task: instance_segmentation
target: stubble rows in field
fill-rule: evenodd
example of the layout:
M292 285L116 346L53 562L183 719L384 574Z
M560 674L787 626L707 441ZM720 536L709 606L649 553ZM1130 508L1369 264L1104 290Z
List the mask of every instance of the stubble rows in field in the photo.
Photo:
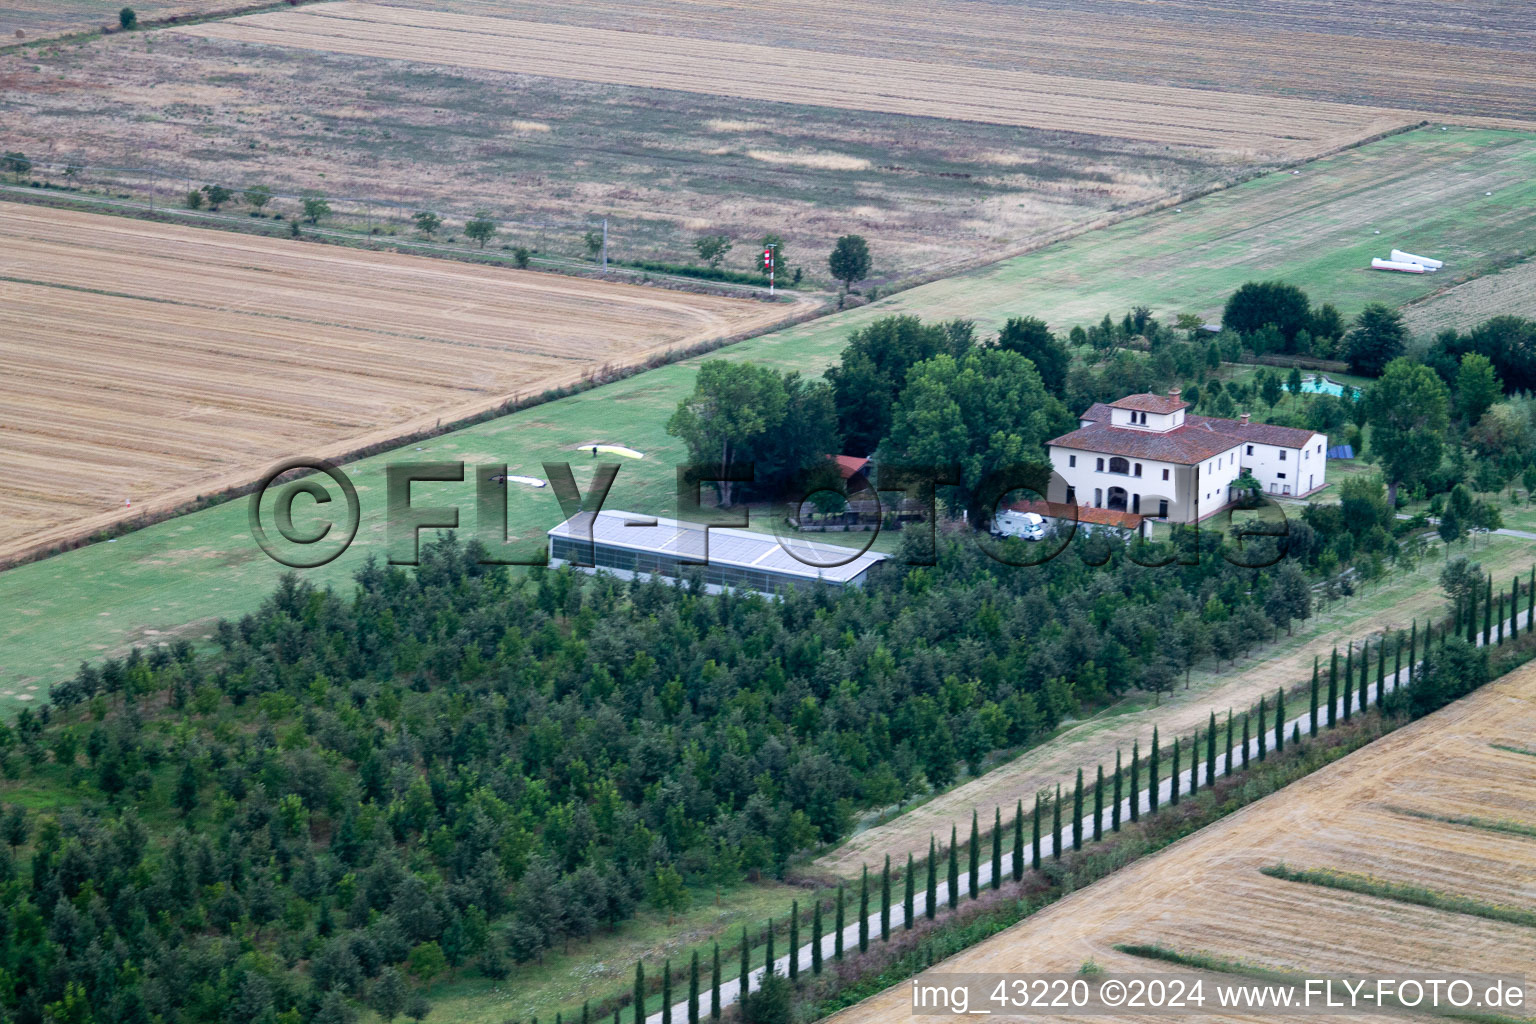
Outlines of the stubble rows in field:
M1507 117L1529 122L1536 105L1536 66L1522 57L1536 45L1536 28L1521 8L1494 0L1470 0L1450 10L1429 0L1361 0L1324 4L1301 0L1276 0L1267 3L1151 4L1103 0L944 0L903 7L899 20L879 0L791 0L767 6L742 0L662 0L639 7L616 0L591 0L578 5L548 0L452 0L433 9L596 27L625 26L633 31L868 56L898 57L991 69L1025 68L1080 78L1370 105L1449 114ZM382 0L401 7L421 7L419 0Z
M757 99L769 88L777 98L797 103L1085 133L1239 152L1260 159L1305 157L1387 130L1410 120L1400 112L1339 104L1150 85L1129 88L1122 84L1016 70L986 70L934 62L714 41L342 2L189 27L178 31L205 37L630 85Z
M935 973L1011 973L1075 971L1089 959L1110 973L1167 972L1170 968L1121 953L1115 945L1148 945L1307 976L1372 975L1525 974L1536 959L1536 933L1526 926L1265 876L1259 869L1283 863L1292 869L1328 869L1514 908L1536 911L1536 844L1524 836L1415 816L1470 818L1536 825L1536 758L1497 746L1527 746L1536 726L1536 667L1528 666L1417 723L1405 727L1172 846L1083 889L978 946L934 966ZM909 1013L910 989L902 984L830 1018L836 1024L883 1023Z
M1427 335L1451 328L1464 331L1493 316L1510 314L1529 317L1536 316L1536 259L1527 259L1508 268L1473 278L1404 310L1405 321L1413 333Z
M0 505L0 555L15 553L254 479L274 461L286 456L340 454L476 413L511 398L577 382L601 366L632 363L651 353L752 330L784 317L784 306L160 225L87 214L0 203L0 355L8 368L0 408L8 443L0 448L0 474L8 481Z

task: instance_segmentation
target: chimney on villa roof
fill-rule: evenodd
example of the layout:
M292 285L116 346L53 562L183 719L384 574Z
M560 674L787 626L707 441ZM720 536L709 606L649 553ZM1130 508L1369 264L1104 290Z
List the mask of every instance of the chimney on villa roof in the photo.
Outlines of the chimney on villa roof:
M1172 388L1169 392L1169 397L1176 401L1179 399L1181 391L1179 388Z
M1241 414L1239 419L1240 425L1245 426L1249 425L1250 415L1249 413L1245 412Z

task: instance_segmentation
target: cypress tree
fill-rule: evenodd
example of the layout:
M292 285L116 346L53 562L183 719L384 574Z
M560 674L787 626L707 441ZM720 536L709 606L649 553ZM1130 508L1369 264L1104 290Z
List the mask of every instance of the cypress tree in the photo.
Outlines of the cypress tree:
M772 919L768 920L766 927L766 934L764 960L764 975L765 979L769 974L775 973L774 926Z
M1491 575L1486 579L1486 595L1484 603L1484 611L1482 639L1485 646L1492 641L1492 629L1493 595Z
M834 959L838 961L842 960L844 956L845 904L845 886L839 885L837 892L834 911Z
M952 825L951 840L948 853L947 892L947 899L951 907L957 907L960 897L958 855L958 842L956 826Z
M1021 881L1023 872L1023 858L1024 842L1023 819L1022 798L1018 798L1016 809L1016 814L1014 826L1014 843L1011 855L1012 863L1012 877L1015 882Z
M1285 739L1284 732L1285 713L1284 706L1284 690L1281 686L1277 691L1274 727L1274 750L1278 754L1283 752Z
M696 949L692 954L690 967L689 990L687 1009L687 1024L699 1024L700 1014L700 969L698 953ZM584 1010L584 1020L586 1015Z
M1245 771L1249 767L1250 759L1250 732L1249 713L1245 711L1244 717L1242 721L1242 766Z
M646 995L643 962L637 962L633 996L634 1016L634 1024L645 1024L645 1007Z
M739 979L739 999L744 1003L750 991L750 939L746 925L743 925L741 948Z
M1261 695L1261 700L1258 711L1257 736L1258 759L1261 763L1265 760L1267 755L1266 724L1267 715L1266 698Z
M1337 722L1337 651L1335 646L1331 655L1328 692L1327 724L1330 729L1334 728Z
M719 944L717 940L713 946L711 981L711 1004L710 1015L711 1021L719 1022L723 1008L720 995L721 965Z
M1052 831L1053 845L1052 857L1055 861L1060 859L1062 843L1061 800L1061 789L1058 783L1052 810L1053 833Z
M1216 742L1217 726L1213 710L1209 714L1206 751L1206 784L1208 788L1214 785L1216 770L1217 759Z
M1410 684L1415 675L1417 659L1417 622L1416 617L1412 623L1409 641L1409 649L1407 663L1407 676L1398 678L1396 686L1400 687Z
M1384 633L1378 646L1378 658L1376 688L1376 700L1379 704L1385 693L1386 644L1387 634Z
M1518 605L1520 586L1517 574L1512 581L1512 588L1509 601L1510 612L1509 621L1510 638L1512 642L1518 639L1519 628L1518 623Z
M994 827L992 831L992 842L991 889L999 889L1002 881L1002 829L1000 813L1000 806L995 806Z
M1368 688L1370 663L1369 650L1369 640L1362 642L1361 660L1359 678L1359 710L1363 715L1368 708L1369 700Z
M935 838L931 832L927 868L925 914L928 920L933 920L936 914L937 902L937 867Z
M1402 649L1403 639L1400 629L1394 635L1394 666L1392 676L1394 689L1401 684L1402 677ZM1384 700L1385 691L1383 688L1378 694L1378 705Z
M1474 588L1469 595L1466 625L1466 638L1469 644L1475 645L1476 640L1477 604L1478 592Z
M1122 792L1122 753L1117 749L1115 770L1113 780L1111 819L1111 826L1113 831L1118 833L1121 829L1122 815L1121 806L1123 797Z
M861 883L859 899L858 936L858 945L860 953L867 952L869 937L869 890L867 865L863 865L861 876Z
M1228 775L1234 771L1233 759L1234 739L1234 720L1232 710L1229 706L1228 720L1226 726L1226 750L1225 767Z
M1502 646L1504 639L1504 622L1505 618L1504 613L1504 596L1501 591L1498 596L1497 612L1496 617L1497 623L1496 627L1497 645Z
M811 964L813 975L819 976L822 971L823 963L822 945L823 931L822 906L819 897L814 900L813 910L811 944Z
M788 942L789 956L787 966L787 973L789 980L793 982L798 979L799 972L798 957L799 942L798 901L794 900L792 904L792 911L788 927Z
M1351 641L1347 646L1345 665L1341 679L1342 711L1343 722L1349 722L1352 714L1354 673L1353 668L1353 647Z
M1176 736L1172 746L1172 761L1170 779L1170 805L1178 806L1180 798L1180 742L1178 737Z
M1299 722L1293 724L1291 742L1292 740L1293 745L1299 745L1300 740Z
M881 892L881 906L880 917L882 942L888 942L890 937L891 883L890 855L886 854L882 873Z
M1136 823L1139 819L1139 805L1141 796L1139 776L1140 772L1139 741L1133 741L1133 756L1130 768L1129 803L1129 814L1131 822Z
M1527 631L1536 630L1536 565L1533 565L1530 572L1530 577L1527 590L1528 602L1528 608Z
M1192 738L1189 754L1191 781L1190 780L1189 794L1194 795L1198 790L1200 735L1197 728Z
M974 900L979 894L980 841L978 816L977 811L973 808L970 839L968 849L968 881L969 897Z
M662 981L662 1024L672 1024L672 994L671 983L670 960L665 960Z
M1094 790L1094 813L1093 838L1095 842L1102 841L1103 827L1104 773L1102 765L1098 765Z
M1080 851L1082 847L1082 819L1084 815L1084 796L1083 773L1080 767L1077 771L1073 802L1072 843L1074 851Z
M1033 815L1033 836L1031 866L1035 870L1039 870L1041 866L1042 824L1042 802L1041 793L1037 791Z
M1314 669L1311 680L1310 695L1309 733L1312 737L1316 737L1318 733L1319 689L1319 675L1318 658L1314 656Z
M1149 813L1154 813L1158 810L1159 794L1159 761L1160 755L1158 730L1155 725L1149 757L1149 776L1148 794L1149 800Z
M905 930L911 930L915 925L915 865L913 855L909 852L904 884L904 896L903 909Z

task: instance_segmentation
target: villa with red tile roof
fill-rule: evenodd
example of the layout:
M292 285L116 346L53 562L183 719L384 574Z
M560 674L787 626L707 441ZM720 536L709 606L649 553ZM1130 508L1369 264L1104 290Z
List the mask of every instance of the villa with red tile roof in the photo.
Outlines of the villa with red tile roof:
M1165 395L1135 394L1112 403L1097 403L1080 415L1080 428L1046 443L1054 471L1048 501L1124 514L1115 525L1138 530L1146 517L1176 523L1196 522L1228 506L1238 497L1232 485L1247 470L1267 495L1298 497L1313 493L1325 485L1327 435L1307 430L1250 422L1246 413L1236 421L1192 414L1176 389Z

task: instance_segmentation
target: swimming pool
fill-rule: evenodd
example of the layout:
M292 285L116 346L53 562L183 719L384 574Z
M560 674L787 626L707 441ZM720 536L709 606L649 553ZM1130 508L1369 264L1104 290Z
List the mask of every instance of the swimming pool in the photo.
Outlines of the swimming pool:
M1301 383L1302 393L1329 394L1338 397L1343 395L1347 386L1333 381L1325 376L1304 377ZM1359 390L1351 386L1350 390L1355 398L1359 398Z

